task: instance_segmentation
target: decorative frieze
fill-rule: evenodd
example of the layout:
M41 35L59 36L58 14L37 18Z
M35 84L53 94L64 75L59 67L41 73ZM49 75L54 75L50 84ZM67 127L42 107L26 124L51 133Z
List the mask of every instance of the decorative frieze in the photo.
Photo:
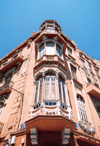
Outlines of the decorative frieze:
M90 126L86 126L81 122L83 121L79 121L79 125L82 129L84 131L88 134L89 134L93 135L95 132L95 128L94 127L90 128L88 127Z
M57 103L57 105L55 105L50 108L50 106L44 105L46 104L42 102L37 104L39 106L36 106L36 103L34 106L38 108L33 108L35 107L31 108L30 107L29 114L29 119L30 119L38 115L42 115L40 114L45 115L60 115L72 120L73 119L73 115L72 110L70 107L67 107L67 109L63 108L61 103Z

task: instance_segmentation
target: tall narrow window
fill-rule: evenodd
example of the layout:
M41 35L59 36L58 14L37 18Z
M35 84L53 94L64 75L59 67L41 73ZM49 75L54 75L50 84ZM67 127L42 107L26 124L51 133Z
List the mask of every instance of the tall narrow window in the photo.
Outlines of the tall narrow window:
M39 58L41 58L44 54L44 45L45 44L41 45L39 52Z
M34 102L36 103L40 101L42 97L42 84L43 80L41 76L37 79L36 83L35 96L35 101Z
M76 73L76 68L72 66L71 65L72 77L76 80L77 80Z
M59 46L57 44L56 49L56 53L60 58L61 56L61 50Z
M46 74L45 83L45 99L48 100L55 100L56 98L56 80L54 75L52 74L48 74L47 76Z
M59 78L59 95L61 102L66 104L66 102L65 89L64 81L60 76Z
M85 108L85 101L84 101L82 96L78 94L77 93L77 97L78 107L80 118L82 121L88 122Z
M48 42L50 43L46 43L46 54L49 55L54 55L54 43Z

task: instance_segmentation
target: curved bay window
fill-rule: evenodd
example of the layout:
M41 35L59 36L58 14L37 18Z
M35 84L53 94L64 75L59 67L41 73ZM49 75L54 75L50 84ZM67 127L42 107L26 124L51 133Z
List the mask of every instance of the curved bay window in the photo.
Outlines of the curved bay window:
M47 73L45 76L45 78L42 78L42 74L41 76L37 78L35 88L35 92L34 103L38 103L42 100L44 100L46 106L47 105L52 106L56 105L57 101L57 100L60 100L62 104L62 107L66 109L65 107L66 103L66 98L65 87L65 83L62 77L60 75L59 78L56 78L55 74L51 73ZM58 99L57 95L57 91L58 92L59 98L60 99ZM57 89L57 85L59 86ZM58 91L57 90L58 88Z
M42 57L44 55L59 55L57 56L62 57L62 48L59 43L60 42L48 41L47 42L43 42L39 47L39 54L38 59Z
M85 108L85 101L84 101L82 96L78 94L77 93L77 97L78 107L80 118L82 121L87 122L88 122Z
M47 74L45 78L45 100L55 100L56 98L56 77L52 74Z

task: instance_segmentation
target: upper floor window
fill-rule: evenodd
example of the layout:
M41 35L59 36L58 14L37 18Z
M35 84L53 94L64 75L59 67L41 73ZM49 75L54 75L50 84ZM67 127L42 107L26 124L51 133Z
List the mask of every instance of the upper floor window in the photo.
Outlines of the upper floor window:
M76 73L76 68L71 65L72 77L76 80L77 80Z
M57 44L56 46L56 52L59 57L61 57L61 49Z
M47 43L46 44L46 54L49 55L54 55L54 43L50 42L49 42Z
M71 49L67 47L68 54L72 54L72 50Z
M82 66L85 66L85 62L81 59L81 62Z
M39 54L39 58L41 58L44 54L44 45L43 43L40 47Z
M85 108L85 101L84 101L82 96L78 94L77 93L77 97L78 107L80 118L82 121L88 122Z
M50 38L50 41L44 42L39 46L39 52L37 53L36 51L36 59L38 59L42 57L44 55L58 55L59 57L63 57L62 54L62 48L59 43L53 40L52 42ZM38 54L38 58L37 56Z

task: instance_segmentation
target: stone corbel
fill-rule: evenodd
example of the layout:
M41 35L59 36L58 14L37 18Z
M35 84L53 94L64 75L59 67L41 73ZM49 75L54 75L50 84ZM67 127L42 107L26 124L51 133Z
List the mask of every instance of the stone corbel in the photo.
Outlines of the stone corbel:
M67 127L63 129L62 132L62 144L68 144L69 143L70 133L70 128L67 128Z
M36 127L31 127L30 129L30 133L31 143L34 145L38 144L38 132Z

